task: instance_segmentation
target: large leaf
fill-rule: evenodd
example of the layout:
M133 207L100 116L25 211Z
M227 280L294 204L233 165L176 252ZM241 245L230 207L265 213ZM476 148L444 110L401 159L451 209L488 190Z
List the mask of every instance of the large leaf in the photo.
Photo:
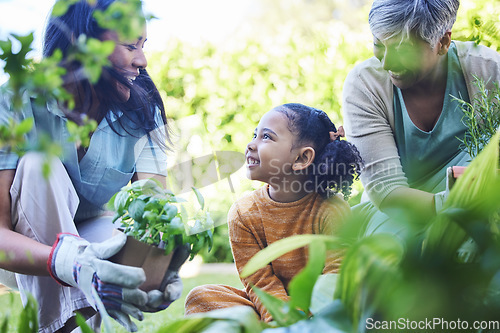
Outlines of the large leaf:
M337 282L338 274L324 274L319 276L314 285L311 300L310 310L313 315L315 315L327 306L333 301L335 288Z
M19 123L15 129L15 135L22 135L26 134L32 129L34 122L33 118L30 117L23 120Z
M288 287L290 299L290 307L299 308L308 314L311 302L313 289L318 277L322 272L325 264L326 250L325 244L322 242L312 242L309 246L309 258L307 264L303 270L292 279Z
M297 322L308 317L305 313L294 308L289 305L289 303L269 294L258 288L254 286L253 290L266 309L271 315L274 321L275 321L281 326L287 326Z
M263 330L262 333L319 333L317 332L326 333L349 333L353 332L352 327L353 326L349 319L349 316L342 303L338 300L332 301L319 313L308 320L302 320L288 327L272 328Z
M0 332L3 333L8 333L8 317L5 317L1 325L0 326Z
M380 233L372 235L363 239L358 242L348 250L342 264L335 291L335 297L341 300L349 313L354 323L357 323L363 316L364 312L372 306L377 300L376 293L381 294L388 291L384 288L390 288L390 280L397 278L397 267L404 255L404 248L400 240L392 235ZM371 291L373 293L367 296L367 291Z
M243 333L256 333L261 332L263 324L259 320L255 312L252 308L245 306L232 307L232 308L216 310L210 312L205 315L209 317L220 320L228 319L239 323L241 327Z
M204 313L195 314L163 326L157 333L171 333L169 332L182 333L203 332L207 329L210 330L210 326L217 321L230 321L232 327L238 327L237 333L258 333L262 331L263 323L260 322L253 308L242 306L237 306L235 307L220 309Z
M241 277L247 277L277 258L293 250L310 244L314 242L325 242L330 244L326 245L330 248L340 245L338 238L332 236L322 235L312 235L309 234L305 235L297 235L285 238L275 242L259 252L251 258L242 270Z
M156 333L168 333L173 332L180 333L184 333L201 332L216 320L212 318L206 317L188 317L190 318L185 318L174 321L174 322L163 325Z
M500 211L500 178L498 170L500 131L490 141L487 147L473 160L464 173L457 181L451 190L442 210L428 228L424 245L424 254L431 256L438 252L441 256L454 257L459 249L467 238L474 235L467 233L471 223L482 220L484 225L488 221L488 217L495 212Z
M65 0L63 1L56 1L54 4L52 11L52 15L55 16L61 16L65 14L70 6L78 1L79 0Z
M193 187L192 188L196 196L198 202L202 210L204 209L204 205L205 205L204 199L201 193L197 188Z
M241 330L241 326L237 322L230 320L216 320L203 330L203 333L222 333L220 332L229 333L239 333L243 330Z
M76 315L76 322L82 333L94 333L94 332L91 327L87 324L85 319L81 314L77 312Z
M164 191L161 184L157 179L151 178L146 179L137 180L131 184L131 189L133 190L149 196L160 195L164 193Z
M124 210L126 207L127 202L129 198L129 194L127 192L123 191L119 191L111 198L108 204L108 209L116 211L119 215L122 215Z
M308 262L304 269L293 278L289 285L289 292L290 300L286 302L267 293L254 286L253 289L267 310L278 324L283 326L287 326L308 317L309 309L311 302L314 285L317 279L321 274L325 263L326 254L325 237L319 237L323 241L317 241L318 237L299 237L302 239L309 240L309 257ZM316 235L300 235L303 236L318 236ZM331 240L331 236L326 239ZM311 241L311 239L316 239L316 241Z
M32 295L28 295L27 303L23 309L20 316L19 320L18 333L33 333L38 332L38 308L37 303L35 299Z
M132 218L136 221L141 221L144 213L144 208L147 204L145 202L139 199L134 199L130 204L128 208L129 213Z

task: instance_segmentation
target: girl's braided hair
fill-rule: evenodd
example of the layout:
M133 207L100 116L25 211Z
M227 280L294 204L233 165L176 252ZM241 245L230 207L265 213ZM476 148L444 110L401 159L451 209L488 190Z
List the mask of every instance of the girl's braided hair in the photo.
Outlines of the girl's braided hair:
M350 196L352 183L359 178L363 162L359 152L354 145L344 140L340 140L340 135L335 140L331 140L330 132L337 132L337 129L326 113L324 111L298 103L288 103L275 108L275 110L284 114L288 119L288 124L290 131L296 135L296 139L294 143L294 147L305 145L312 145L316 153L315 159L307 171L309 176L308 186L308 190L314 191L320 194L324 197L328 197L338 192L342 193L346 199Z

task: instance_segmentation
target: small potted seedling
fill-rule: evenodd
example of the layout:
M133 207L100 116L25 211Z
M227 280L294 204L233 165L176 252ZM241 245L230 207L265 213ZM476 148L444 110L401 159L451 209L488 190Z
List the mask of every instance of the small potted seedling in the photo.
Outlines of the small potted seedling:
M190 254L190 260L206 245L211 250L213 239L213 221L208 212L204 210L204 199L198 190L193 188L197 198L200 208L192 217L188 218L188 214L183 204L188 201L174 195L171 191L162 188L158 182L151 180L139 180L123 188L110 199L109 208L115 212L113 222L120 223L119 230L127 235L127 244L110 260L115 262L143 268L146 274L146 282L139 287L143 290L162 289L161 282L172 258L181 247L187 247Z

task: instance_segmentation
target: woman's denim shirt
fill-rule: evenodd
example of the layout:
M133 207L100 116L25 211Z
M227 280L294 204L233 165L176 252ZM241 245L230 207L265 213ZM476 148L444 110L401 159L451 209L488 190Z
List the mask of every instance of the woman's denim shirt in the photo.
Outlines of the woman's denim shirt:
M166 152L158 146L154 138L165 138L165 128L158 128L153 135L147 135L144 130L133 129L135 124L121 113L118 117L111 113L111 121L116 132L111 128L106 119L102 120L93 134L87 151L79 163L75 142L69 142L70 135L66 126L67 119L55 102L49 102L42 106L37 105L33 99L25 95L22 110L13 113L10 95L2 90L0 96L0 124L7 124L10 118L24 119L30 117L34 117L34 125L27 138L30 147L36 147L42 135L46 135L61 146L63 151L61 159L72 181L80 200L79 206L75 218L75 223L99 215L105 210L104 206L114 194L129 182L135 172L142 172L167 176ZM16 168L19 157L5 147L0 147L0 170ZM158 109L156 116L157 123L164 124ZM124 126L119 125L119 119Z

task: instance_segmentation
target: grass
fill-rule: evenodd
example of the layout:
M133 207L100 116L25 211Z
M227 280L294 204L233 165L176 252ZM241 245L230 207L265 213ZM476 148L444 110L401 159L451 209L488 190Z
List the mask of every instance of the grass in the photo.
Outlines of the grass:
M184 286L182 295L180 299L171 304L169 308L163 311L155 313L145 313L145 319L141 322L135 321L138 327L139 332L156 332L162 325L181 318L184 316L184 305L185 299L190 290L197 286L207 284L224 284L233 286L238 288L242 288L241 282L236 274L225 273L217 274L202 274L196 276L182 279ZM0 295L0 325L5 318L9 318L9 320L7 332L17 332L19 317L22 307L20 297L17 291ZM128 332L113 320L113 332Z

